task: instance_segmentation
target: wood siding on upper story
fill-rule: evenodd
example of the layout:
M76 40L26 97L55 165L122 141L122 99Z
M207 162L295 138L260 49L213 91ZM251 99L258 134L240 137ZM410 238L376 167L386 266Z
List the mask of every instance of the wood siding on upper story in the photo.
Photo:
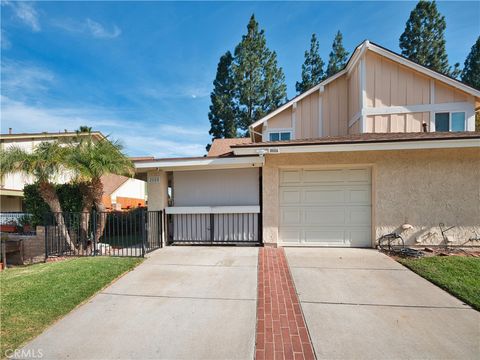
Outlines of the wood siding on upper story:
M466 113L467 129L473 131L474 111L478 98L408 66L367 49L360 59L346 72L314 91L296 101L292 100L292 105L271 118L261 126L264 141L268 140L268 132L284 130L292 130L292 138L299 139L316 138L326 136L339 136L364 132L421 132L425 123L427 131L434 131L434 120L435 112L449 112L460 111ZM256 136L255 141L260 140Z

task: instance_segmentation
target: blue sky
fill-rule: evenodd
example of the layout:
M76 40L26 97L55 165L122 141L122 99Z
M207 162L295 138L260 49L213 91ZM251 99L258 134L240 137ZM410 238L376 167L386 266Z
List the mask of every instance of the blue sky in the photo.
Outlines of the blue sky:
M344 45L350 53L362 40L368 39L398 52L398 39L415 2L38 2L22 2L2 1L1 12L1 131L5 134L10 126L17 132L26 132L74 130L81 125L88 125L122 141L129 155L154 155L158 157L203 155L205 146L210 141L208 116L209 97L219 57L227 50L233 50L244 32L250 15L254 13L266 34L268 47L277 52L279 64L284 69L289 97L295 96L295 82L299 79L303 57L313 32L317 33L320 42L322 58L326 61L335 32L339 29L344 33ZM480 2L439 2L438 7L447 20L446 40L450 63L463 62L471 47L480 33Z

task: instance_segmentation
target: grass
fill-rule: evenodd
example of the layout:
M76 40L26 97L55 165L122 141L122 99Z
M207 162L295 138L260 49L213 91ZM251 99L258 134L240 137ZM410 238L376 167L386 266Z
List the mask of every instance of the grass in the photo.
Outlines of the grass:
M418 259L399 259L399 262L406 266L421 276L447 291L474 308L480 310L480 258L455 256L443 257L437 256Z
M132 269L144 259L138 258L89 257L87 258L76 258L54 263L47 263L8 269L0 273L0 316L1 324L0 335L1 339L0 350L0 358L4 358L6 349L16 349L30 339L38 335L47 327L93 295L122 274Z

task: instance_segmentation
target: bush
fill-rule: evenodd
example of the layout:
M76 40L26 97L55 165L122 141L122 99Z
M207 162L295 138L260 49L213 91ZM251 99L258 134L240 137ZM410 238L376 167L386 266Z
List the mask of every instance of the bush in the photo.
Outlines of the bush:
M40 187L35 183L30 185L25 185L24 190L24 199L26 212L32 214L30 225L34 228L38 225L42 225L44 222L44 214L50 212L50 208L44 201L40 195L38 188ZM82 209L82 198L78 184L61 184L56 185L56 189L63 212L80 212Z

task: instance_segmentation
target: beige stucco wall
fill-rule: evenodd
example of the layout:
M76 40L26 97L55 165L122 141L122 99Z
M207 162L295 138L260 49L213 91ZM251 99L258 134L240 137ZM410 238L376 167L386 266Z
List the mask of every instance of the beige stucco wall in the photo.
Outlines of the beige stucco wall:
M278 177L280 167L291 167L312 166L327 167L353 164L370 166L372 170L372 218L373 234L376 240L383 234L398 230L406 222L414 227L410 230L405 231L401 234L409 244L419 243L424 244L439 244L442 239L438 225L441 221L447 226L457 226L447 234L456 243L462 243L480 233L480 152L477 147L467 149L454 149L383 151L340 153L270 154L266 156L266 162L263 171L263 234L265 243L276 243L278 238L278 216L279 194Z
M148 205L148 210L155 211L162 210L168 206L168 177L166 172L162 171L153 171L147 173L147 183Z

